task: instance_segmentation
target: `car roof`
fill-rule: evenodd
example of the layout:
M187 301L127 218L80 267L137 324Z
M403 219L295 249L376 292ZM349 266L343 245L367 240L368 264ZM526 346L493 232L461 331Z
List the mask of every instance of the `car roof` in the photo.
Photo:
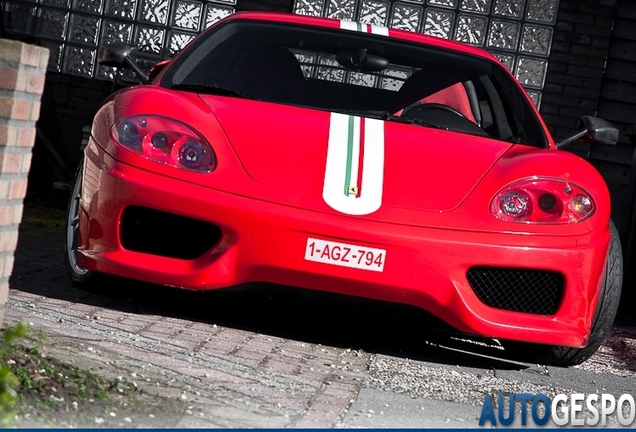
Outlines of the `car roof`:
M273 12L251 11L243 11L231 15L223 19L221 22L236 20L272 21L284 23L296 24L336 29L341 28L340 24L342 20L327 18L301 15L289 13ZM486 50L463 43L414 32L392 28L388 28L388 35L390 38L425 44L477 56L498 62L498 59Z

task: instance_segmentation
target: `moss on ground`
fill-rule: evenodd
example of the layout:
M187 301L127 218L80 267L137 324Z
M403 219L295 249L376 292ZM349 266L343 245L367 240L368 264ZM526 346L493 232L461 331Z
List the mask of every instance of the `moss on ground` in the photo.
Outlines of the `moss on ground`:
M18 378L16 412L16 427L72 427L76 428L99 427L111 428L116 427L173 427L185 413L187 408L182 401L163 398L140 390L134 382L119 378L112 380L41 353L37 346L41 345L45 337L40 335L37 337L31 336L26 340L12 346L0 358L1 364L8 364L13 374Z

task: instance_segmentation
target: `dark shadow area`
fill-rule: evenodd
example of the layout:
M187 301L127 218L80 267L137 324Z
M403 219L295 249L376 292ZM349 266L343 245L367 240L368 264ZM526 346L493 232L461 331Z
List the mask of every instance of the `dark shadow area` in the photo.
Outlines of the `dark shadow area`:
M211 292L195 292L164 287L126 280L110 278L104 285L91 289L94 293L120 299L129 298L129 302L139 307L132 312L155 314L218 325L316 344L361 350L418 360L484 368L517 368L497 360L481 358L477 355L499 356L502 351L461 341L454 338L468 339L490 346L495 345L492 340L468 337L455 331L431 315L414 307L272 284L257 283ZM454 350L471 351L475 354L462 353Z
M83 136L83 127L92 125L92 119L100 104L114 89L113 83L57 73L48 71L41 101L40 116L36 125L37 132L34 145L26 200L44 202L50 205L65 208L68 195L69 182L73 180L77 166L82 154L81 147ZM39 43L36 39L31 43Z
M482 368L523 369L524 365L495 359L506 354L493 339L471 338L457 333L435 317L414 307L270 284L254 284L216 291L196 292L110 277L105 277L85 291L73 287L65 272L63 254L63 222L48 223L30 220L22 226L19 243L15 256L14 272L10 282L11 289L128 313L158 315L217 325L327 346L356 349L423 361Z

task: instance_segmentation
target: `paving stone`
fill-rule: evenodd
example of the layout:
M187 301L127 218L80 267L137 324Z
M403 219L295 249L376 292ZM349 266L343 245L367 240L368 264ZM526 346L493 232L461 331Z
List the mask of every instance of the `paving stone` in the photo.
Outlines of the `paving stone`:
M9 281L10 290L5 312L6 322L28 321L32 328L47 333L47 350L76 365L98 371L108 377L135 374L140 388L168 398L179 398L183 395L193 404L192 414L185 413L176 427L221 428L312 428L353 427L373 424L368 417L363 424L360 416L347 415L347 410L361 389L380 385L381 380L370 379L372 361L386 358L387 387L406 388L397 381L401 376L388 366L410 362L400 357L381 356L360 350L341 348L341 340L329 347L328 330L313 343L304 341L305 333L286 339L288 328L266 327L269 316L254 324L249 320L234 322L234 317L216 309L208 315L206 309L196 309L190 293L130 282L132 288L78 290L67 279L62 252L63 231L40 234L26 233L19 238L13 275ZM415 375L406 377L413 388L432 379ZM445 371L456 366L439 362L426 368ZM633 375L633 365L629 364L621 373ZM511 373L523 374L512 367ZM480 368L482 375L491 371ZM218 296L215 300L231 302ZM558 369L550 374L563 374ZM599 372L593 380L601 380ZM614 355L609 348L605 355ZM264 326L268 331L257 331Z

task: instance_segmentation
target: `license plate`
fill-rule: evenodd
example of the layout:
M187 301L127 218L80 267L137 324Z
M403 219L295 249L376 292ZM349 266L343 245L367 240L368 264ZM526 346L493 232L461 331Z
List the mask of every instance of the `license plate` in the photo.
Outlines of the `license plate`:
M322 263L359 269L371 271L382 272L383 270L386 257L386 250L324 240L308 238L305 253L305 260Z

